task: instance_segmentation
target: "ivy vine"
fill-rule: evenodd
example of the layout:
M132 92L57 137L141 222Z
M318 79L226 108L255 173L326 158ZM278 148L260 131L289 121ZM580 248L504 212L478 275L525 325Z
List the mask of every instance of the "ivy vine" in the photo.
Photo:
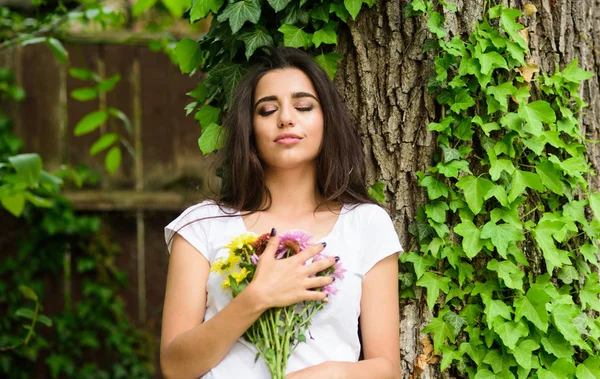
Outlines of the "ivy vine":
M429 88L441 106L441 120L429 124L429 129L436 132L439 149L433 166L417 175L428 196L410 230L418 242L418 249L400 256L405 268L400 275L403 297L414 297L414 286L426 288L426 303L435 316L423 331L433 336L434 353L442 355L441 369L472 378L570 378L587 379L600 377L600 309L598 273L598 237L600 230L600 193L590 193L587 177L593 174L586 157L585 137L580 130L579 119L586 104L579 95L579 84L593 75L577 67L577 59L551 74L534 75L540 70L529 58L527 31L519 22L522 11L497 5L489 8L466 39L448 36L441 11L456 12L456 7L443 1L413 0L406 9L407 14L423 16L433 39L425 43L434 57L435 76L429 82Z

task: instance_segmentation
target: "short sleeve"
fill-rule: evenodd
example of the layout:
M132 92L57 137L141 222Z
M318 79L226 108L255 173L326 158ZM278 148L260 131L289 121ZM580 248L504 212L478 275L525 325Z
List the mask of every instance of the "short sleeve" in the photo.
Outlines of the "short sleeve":
M218 206L212 202L207 201L190 207L184 211L175 219L168 224L164 229L165 239L169 253L171 252L173 241L176 233L182 237L202 254L206 259L210 261L210 249L208 241L208 237L210 232L210 222L214 212L214 208Z
M362 262L362 272L365 276L378 262L392 254L403 252L396 230L390 217L384 209L378 206L372 205L370 214L365 217L364 231L365 241Z

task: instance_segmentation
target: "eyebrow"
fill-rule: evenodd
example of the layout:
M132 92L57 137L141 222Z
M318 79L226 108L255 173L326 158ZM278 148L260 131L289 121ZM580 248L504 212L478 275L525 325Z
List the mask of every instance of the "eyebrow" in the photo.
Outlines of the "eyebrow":
M309 93L305 92L296 92L292 93L292 98L296 99L300 98L309 97L315 99L318 103L318 99L313 95ZM260 99L255 103L255 109L261 102L274 101L278 100L277 96L271 95L273 96L267 96Z

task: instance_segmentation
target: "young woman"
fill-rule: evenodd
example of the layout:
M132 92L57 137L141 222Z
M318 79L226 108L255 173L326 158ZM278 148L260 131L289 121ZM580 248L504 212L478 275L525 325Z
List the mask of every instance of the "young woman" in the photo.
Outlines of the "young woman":
M332 283L333 277L310 278L312 274L333 265L339 258L348 272L336 285L339 290L313 318L309 340L299 344L288 360L288 379L317 378L400 378L397 254L402 250L388 214L368 197L364 180L364 159L359 138L348 112L328 77L309 56L298 50L284 48L275 50L248 73L238 86L225 124L228 134L225 153L223 184L219 199L190 207L165 228L170 257L163 318L161 345L161 367L166 378L253 379L270 379L267 364L260 359L255 362L256 350L240 336L268 308L285 306L306 300L325 300L325 293L310 290ZM220 288L221 276L209 270L212 262L228 253L225 247L234 237L248 231L260 234L271 232L270 244L259 261L254 279L246 289L234 299ZM315 244L294 257L278 260L274 258L279 232L299 228L312 235ZM307 260L324 249L331 258L304 265ZM361 348L357 331L360 322L364 360L358 361Z

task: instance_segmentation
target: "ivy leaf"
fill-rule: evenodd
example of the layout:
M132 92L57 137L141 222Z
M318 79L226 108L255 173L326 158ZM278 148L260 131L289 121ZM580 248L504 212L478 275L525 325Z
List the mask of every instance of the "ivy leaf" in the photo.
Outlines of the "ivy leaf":
M345 23L347 21L349 14L346 8L343 4L339 3L332 2L329 6L329 13L334 13L339 19Z
M491 73L493 69L497 68L501 68L508 69L506 61L499 53L493 51L488 53L483 53L479 55L475 55L479 60L481 67L481 74L487 75Z
M183 73L190 73L202 64L203 59L197 42L189 38L184 38L178 42L174 50L174 54L176 58L179 65L180 71Z
M597 258L598 250L598 248L591 244L587 243L580 247L580 251L581 253L587 261L593 264L597 267L599 266Z
M486 92L487 94L492 96L500 105L502 110L506 112L508 109L508 104L507 97L516 94L516 89L511 82L507 82L497 86L491 86L487 87Z
M591 350L587 344L582 340L579 332L573 321L581 312L579 308L570 304L558 304L553 307L551 312L555 326L564 337L568 341L572 344L578 346L591 353Z
M586 279L584 287L579 294L580 299L581 303L583 309L591 309L600 312L600 301L599 297L600 291L600 285L598 282L598 276L595 272L591 274L586 276Z
M463 89L458 91L451 106L451 110L456 113L460 113L461 110L465 110L476 104L469 94L469 89Z
M541 344L548 353L552 354L558 358L569 358L573 356L574 350L570 343L564 339L564 337L558 332L556 328L550 328L545 336L543 336L541 340Z
M203 129L204 129L211 124L218 123L221 111L220 109L209 105L204 105L195 115L195 119L200 123Z
M527 42L519 35L518 31L523 29L523 25L519 24L514 20L521 15L521 11L514 9L502 9L500 17L501 22L502 26L509 36L523 49L528 50Z
M594 356L590 356L582 363L577 366L576 375L577 379L595 379L600 378L600 357Z
M520 366L528 370L532 368L531 362L532 360L532 352L539 349L540 345L533 340L527 339L518 344L514 350L514 354L515 359Z
M302 2L298 3L293 3L293 5L286 7L285 13L283 18L281 19L280 24L299 25L303 25L308 24L310 17L310 13L302 8ZM345 10L344 6L341 4L339 4L341 8Z
M25 205L25 201L26 201L24 193L17 193L17 194L6 196L0 197L0 202L5 209L16 217L20 217L24 209Z
M385 204L386 203L385 194L386 184L378 180L378 181L371 185L369 189L368 188L368 193L370 196L381 204Z
M75 136L79 136L90 133L97 129L104 123L105 123L108 117L108 113L105 111L97 111L89 113L85 116L79 121L75 127L74 134Z
M436 260L433 256L429 255L421 256L415 252L411 252L407 254L402 254L400 257L400 261L403 263L409 262L413 263L413 267L415 271L415 275L417 276L417 280L423 276L427 269L435 265Z
M278 30L283 34L284 38L284 45L289 47L300 48L300 47L307 48L311 47L313 43L312 40L312 35L293 25L283 24Z
M579 68L578 65L578 59L576 58L565 67L562 73L562 76L565 80L576 83L592 78L594 75L591 73Z
M433 318L430 322L422 331L424 333L429 333L433 334L434 349L434 353L438 353L445 344L446 339L448 339L453 343L455 343L454 327L448 323L438 318Z
M494 349L490 349L485 356L483 362L491 366L495 376L495 378L505 378L510 377L514 379L514 376L509 372L511 366L517 366L516 362L513 357L509 354L503 354L498 350Z
M441 349L442 360L440 364L441 371L444 371L454 361L461 361L464 353L454 349L450 346L442 345L440 351Z
M291 0L268 0L268 2L273 9L277 12L278 12L284 9L289 4Z
M485 195L493 188L494 184L487 179L469 175L461 178L456 184L457 187L463 190L466 202L471 210L475 215L481 211Z
M311 18L314 20L318 20L322 21L326 23L329 22L329 10L330 8L328 4L322 4L324 5L317 6L312 9L311 9L309 13Z
M486 265L489 270L497 272L498 277L502 279L507 287L518 290L518 291L522 291L524 274L515 264L508 260L500 261L500 262L495 259L493 259ZM510 225L508 224L501 224L504 225Z
M434 200L440 197L448 197L448 187L444 183L429 175L425 176L422 175L419 181L419 185L423 186L427 188L428 196L430 200Z
M553 163L547 160L544 160L537 163L535 167L536 171L540 177L542 184L552 191L558 195L563 195L562 176L560 172Z
M221 62L210 71L206 81L207 84L217 87L222 87L226 98L226 102L229 103L232 99L235 86L244 74L245 70L243 66L239 64L225 63Z
M578 281L579 279L579 274L576 268L570 265L566 265L568 266L563 266L559 271L558 273L558 277L562 282L566 284L570 284L574 281Z
M438 298L440 290L446 293L449 291L449 283L451 279L447 277L438 277L437 275L430 272L427 272L415 283L419 286L427 288L427 303L429 308L433 309Z
M563 226L563 223L556 221L552 221L548 219L542 219L533 231L535 240L542 251L546 264L548 272L551 273L555 267L560 267L571 264L567 251L559 250L556 246L553 239L553 234Z
M456 336L459 334L463 327L468 325L468 323L465 317L457 315L457 314L451 311L448 312L443 315L443 320L450 324L454 329L454 331L453 335Z
M198 142L200 149L204 155L208 154L219 149L224 145L225 141L225 130L219 124L213 123L205 127Z
M107 133L94 143L90 149L90 155L95 155L100 152L108 148L114 144L118 139L119 138L117 134L113 133Z
M512 202L525 191L526 188L530 188L540 192L544 192L545 188L542 184L541 180L538 174L526 171L522 171L517 169L513 172L512 176L511 189L508 195L508 200Z
M216 15L223 4L223 0L193 0L190 12L190 23L194 23L196 21L206 17L210 11L211 12Z
M228 4L217 18L218 22L224 22L228 19L232 33L232 34L236 34L244 24L248 21L254 24L258 23L261 13L260 3L256 0L243 0Z
M518 114L525 122L524 130L536 136L541 136L543 132L543 122L548 124L556 122L556 116L554 111L548 102L540 100L527 104L523 103L519 105Z
M328 74L331 80L333 80L337 71L337 67L338 63L343 57L337 53L332 52L325 54L321 54L314 57L315 62Z
M500 177L502 171L506 171L510 175L514 174L515 169L514 165L511 160L503 159L490 159L491 167L489 172L492 180L497 181Z
M317 48L322 44L337 44L337 34L338 22L332 21L328 23L323 27L315 32L312 38L312 42L314 43Z
M507 258L508 248L509 244L525 240L525 238L519 229L513 225L508 223L498 224L490 221L483 226L481 233L481 238L490 238L498 252L503 258Z
M589 204L594 214L594 218L599 221L600 221L600 191L599 193L595 193L589 196Z
M153 6L154 6L157 0L138 0L134 5L132 11L133 16L137 18L139 16L149 9Z
M444 223L446 220L446 212L449 208L447 203L442 201L435 201L425 205L425 211L428 217L438 223Z
M427 22L427 26L431 33L435 34L439 38L437 39L442 39L446 35L446 31L444 29L442 25L444 21L444 19L439 12L429 12L429 18Z
M548 313L545 307L545 300L549 300L549 298L542 290L530 288L526 296L518 295L514 302L515 310L515 321L519 321L523 317L535 325L540 330L546 333L548 329Z
M529 330L523 322L517 322L507 321L507 322L497 319L494 324L493 329L498 335L501 339L505 346L512 350L516 349L516 344L521 337L525 337L529 335Z
M247 61L253 55L257 48L267 46L271 47L274 46L273 39L267 30L262 26L255 26L254 30L249 32L242 33L239 37L245 44L245 54Z
M476 227L472 221L468 220L462 220L462 222L454 227L454 232L462 237L462 246L468 258L471 259L475 257L479 253L483 247L483 243L480 237L480 229Z
M499 316L506 320L511 320L511 308L507 304L502 301L498 300L491 300L485 307L484 313L486 314L486 321L488 325L488 328L492 328L493 324Z
M560 379L569 378L573 376L576 371L574 363L572 358L560 358L553 362L549 370L541 368L537 371L538 377L541 379Z

